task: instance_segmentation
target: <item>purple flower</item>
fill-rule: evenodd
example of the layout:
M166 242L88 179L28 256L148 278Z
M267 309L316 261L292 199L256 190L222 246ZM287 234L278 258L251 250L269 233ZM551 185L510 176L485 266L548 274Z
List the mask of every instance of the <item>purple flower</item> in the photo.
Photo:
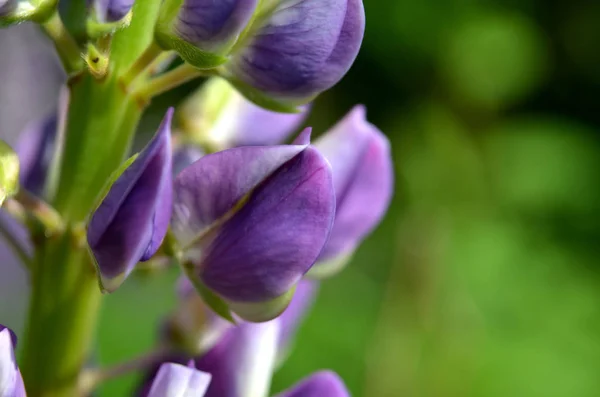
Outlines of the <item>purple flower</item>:
M164 363L160 368L156 376L149 392L148 397L203 397L207 389L211 379L211 375L197 370L192 366L188 366L172 363Z
M331 163L336 194L336 215L331 235L319 258L319 263L311 270L315 272L322 271L326 273L343 264L345 258L349 257L364 238L380 221L388 208L393 191L393 167L388 140L376 127L366 121L364 106L357 106L343 119L314 144Z
M240 146L272 145L281 143L289 136L299 128L306 118L310 110L310 106L302 106L299 113L280 113L266 110L249 101L245 98L225 80L215 77L187 100L178 112L177 119L182 130L193 139L212 148L219 150Z
M260 0L165 0L163 4L155 30L157 42L165 48L175 50L188 62L200 68L212 68L227 61L227 55L251 20Z
M88 242L96 260L103 288L113 292L133 269L137 262L150 259L160 246L166 234L171 213L172 197L172 163L170 126L173 112L170 108L156 135L133 162L114 183L106 196L91 217L88 228Z
M294 145L241 147L205 156L181 172L174 182L175 199L172 228L193 267L188 268L188 275L196 286L204 286L227 302L232 310L245 319L253 321L265 321L280 314L289 302L293 288L314 263L328 238L335 211L335 201L330 166L323 156L308 143L310 130L306 130Z
M110 23L122 20L131 10L135 0L87 0L89 6L93 7L96 19L102 23Z
M292 106L296 106L309 102L316 96L336 84L347 72L357 56L364 35L365 19L362 0L283 0L278 2L275 9L260 27L253 28L254 35L249 40L248 46L236 53L231 63L227 65L229 79L249 97L260 102L261 96Z
M298 384L293 388L276 396L278 397L351 397L343 382L338 375L330 371L321 371L312 375Z
M0 396L5 397L25 397L26 395L23 380L20 372L16 363L14 351L17 342L16 337L12 331L4 326L0 325Z
M52 159L57 128L57 115L54 113L40 120L29 123L21 134L17 143L16 149L20 162L20 177L21 185L31 192L37 195L42 195L48 172Z

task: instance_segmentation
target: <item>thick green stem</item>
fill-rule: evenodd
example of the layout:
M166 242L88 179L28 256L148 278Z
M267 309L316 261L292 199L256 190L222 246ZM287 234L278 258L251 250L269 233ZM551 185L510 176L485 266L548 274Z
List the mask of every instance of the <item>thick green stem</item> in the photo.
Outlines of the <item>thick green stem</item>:
M92 262L85 248L78 246L76 236L70 231L55 239L46 240L38 249L32 270L31 288L32 292L27 330L23 343L24 348L21 367L27 387L28 397L70 397L78 395L79 374L87 359L94 331L101 296Z
M105 79L97 80L85 72L69 80L70 99L65 128L59 139L60 149L51 170L47 191L52 193L51 202L66 226L59 234L48 236L36 236L37 247L31 270L31 297L27 329L21 345L23 357L20 363L27 387L28 397L72 397L82 395L79 384L82 368L88 361L101 299L95 268L85 245L85 234L81 226L87 220L109 176L129 154L131 142L143 109L118 83L120 74L131 66L152 40L153 28L161 4L160 0L135 1L134 15L131 26L118 32L113 39L110 65ZM57 42L65 38L57 28L60 20L53 20L48 27ZM69 50L69 60L73 60L73 51Z

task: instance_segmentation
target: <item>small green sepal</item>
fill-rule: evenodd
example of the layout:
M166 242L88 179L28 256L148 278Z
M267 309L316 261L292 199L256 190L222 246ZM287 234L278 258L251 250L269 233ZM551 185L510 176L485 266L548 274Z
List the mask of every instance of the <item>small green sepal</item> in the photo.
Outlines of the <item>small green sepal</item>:
M109 61L108 56L99 51L94 45L90 43L87 47L87 51L84 57L84 61L86 62L89 72L97 79L101 79L105 77L108 71Z
M228 301L229 307L236 315L247 321L256 323L269 321L281 315L289 305L295 293L296 285L289 290L289 291L278 297L265 302L238 302Z
M341 272L351 260L353 256L353 253L347 255L343 255L324 262L318 262L307 272L306 277L315 280L321 280L333 277Z
M109 23L103 23L92 17L87 19L86 27L89 38L95 39L114 34L117 30L123 29L129 26L131 22L133 14L133 10L131 10L120 20L115 22Z
M17 155L11 147L0 139L0 205L2 205L5 199L13 196L19 191L19 160Z

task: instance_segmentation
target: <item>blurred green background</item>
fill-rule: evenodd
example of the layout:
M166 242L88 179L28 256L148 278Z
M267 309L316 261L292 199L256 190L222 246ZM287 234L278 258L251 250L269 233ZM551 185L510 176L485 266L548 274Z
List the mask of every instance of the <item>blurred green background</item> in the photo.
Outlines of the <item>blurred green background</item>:
M273 382L277 392L317 369L332 368L344 378L355 397L566 397L600 396L600 151L600 2L562 0L366 0L367 30L363 49L353 69L337 87L319 98L309 122L317 133L323 132L356 103L366 103L370 119L388 135L392 143L397 178L395 197L386 220L363 244L349 267L336 278L323 282L317 304L300 331L295 350ZM103 363L114 363L146 350L155 340L160 319L175 305L174 273L157 278L135 278L106 300L99 330L98 356ZM191 86L156 101L145 123L155 123L165 105L180 101ZM102 396L125 396L135 381L132 377L106 385Z

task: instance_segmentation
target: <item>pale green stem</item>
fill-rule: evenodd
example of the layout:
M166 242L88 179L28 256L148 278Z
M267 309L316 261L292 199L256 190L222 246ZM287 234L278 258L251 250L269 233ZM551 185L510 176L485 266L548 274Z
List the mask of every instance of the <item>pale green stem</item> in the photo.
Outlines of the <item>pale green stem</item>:
M81 57L81 52L77 44L64 25L58 12L55 12L47 21L42 24L45 31L54 42L57 51L65 69L68 75L80 71L83 67L83 61Z
M80 389L82 394L86 395L93 391L96 387L104 382L127 374L139 370L146 370L150 367L173 353L173 348L167 345L162 345L157 347L152 351L130 360L110 367L105 368L91 369L83 372L80 381Z
M134 96L142 100L149 100L154 97L171 90L187 82L203 76L211 76L216 74L216 70L200 70L191 65L184 63L178 67L159 76L152 79L141 87L133 92Z
M47 236L54 235L63 231L64 229L64 223L59 213L47 203L27 191L23 189L20 189L16 196L8 200L14 201L22 207L24 211L43 225Z

